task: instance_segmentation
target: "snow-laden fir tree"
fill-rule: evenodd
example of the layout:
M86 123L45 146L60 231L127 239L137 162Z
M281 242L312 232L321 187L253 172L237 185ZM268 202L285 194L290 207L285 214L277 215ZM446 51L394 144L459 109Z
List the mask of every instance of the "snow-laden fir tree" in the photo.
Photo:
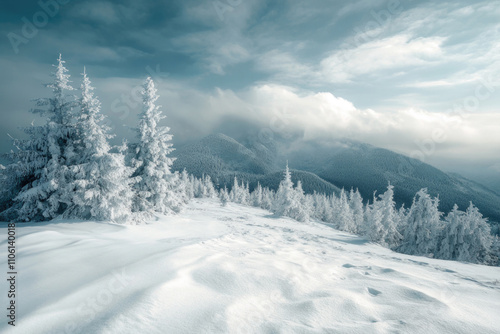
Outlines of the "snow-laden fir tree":
M0 220L7 221L15 218L15 211L12 207L13 203L12 199L17 195L20 189L20 183L23 181L22 172L18 167L18 163L13 163L7 166L0 165Z
M125 166L124 156L120 153L112 153L108 140L113 136L109 134L109 127L103 123L105 117L100 113L101 106L99 100L94 94L91 82L84 69L83 78L81 86L81 97L78 102L80 111L77 121L77 134L76 147L78 155L77 164L70 167L74 172L76 179L70 181L66 188L73 198L72 203L65 212L65 216L85 219L106 220L121 222L125 221L131 217L131 208L133 193L131 189L131 181L132 169Z
M230 191L229 195L230 199L231 202L238 203L239 201L239 183L237 177L235 176L233 180L233 184Z
M52 89L52 97L35 100L37 107L31 111L48 117L45 125L37 126L33 125L25 129L28 139L14 140L16 150L7 156L13 163L6 168L5 173L11 180L11 195L15 195L9 208L4 212L4 216L10 219L29 221L50 220L62 214L71 203L71 196L65 190L65 186L75 177L69 167L75 163L76 156L74 142L76 133L73 109L75 105L74 97L68 93L74 89L70 86L69 76L60 55L55 66L54 81L46 86Z
M397 229L401 236L402 238L403 236L403 232L405 229L407 225L407 220L408 212L409 210L405 208L404 204L402 204L398 211L398 224Z
M382 223L383 216L382 212L379 208L378 200L375 191L373 197L373 203L370 205L367 203L365 210L365 224L364 235L370 240L382 244L384 240L385 236L385 232Z
M224 188L220 190L219 197L219 198L221 202L221 206L225 207L226 206L228 201L229 201L229 196L228 191L226 186L224 186Z
M181 182L185 183L186 196L188 200L189 200L195 197L194 181L194 177L192 174L188 174L188 172L184 169L181 174Z
M440 235L438 247L436 254L436 258L465 261L477 263L491 263L491 248L493 239L490 233L490 227L476 207L471 203L466 212L460 211L456 205L450 213L446 216L443 228Z
M322 196L320 196L315 190L311 196L312 198L312 206L311 213L311 217L316 219L321 220L320 215L321 210L320 207L321 203L318 201L320 200Z
M267 188L263 188L262 193L262 199L261 208L268 210L270 210L272 209L275 198L275 194L274 191L266 187Z
M203 195L204 193L203 197L206 198L216 198L217 196L217 192L215 189L214 185L210 176L208 175L204 175L203 179L202 177Z
M307 210L303 206L303 202L301 202L303 194L299 192L293 187L293 183L291 179L291 174L288 167L288 162L286 168L284 172L284 179L280 183L278 190L277 189L275 200L273 206L273 212L278 215L283 216L289 217L295 219L299 221L306 221L308 218Z
M262 187L260 184L260 182L258 182L257 186L254 190L251 195L251 202L254 207L261 207L262 203L263 193Z
M301 191L304 195L304 208L307 215L308 216L306 220L309 221L314 212L314 201L313 196L309 194L305 194L302 188L302 185L300 179L297 184L297 190ZM300 186L299 188L299 184L300 182Z
M187 173L186 169L182 169L184 170L180 173L178 190L179 190L181 198L184 203L188 203L193 197L194 199L194 190L190 175Z
M240 185L236 176L235 175L232 187L230 193L230 200L233 202L240 204L247 205L249 200L250 196L248 189L243 183Z
M363 199L357 188L355 192L351 187L349 198L349 204L352 211L355 229L354 233L362 233L364 230L364 214Z
M291 179L291 175L287 162L286 167L283 175L284 177L280 183L278 189L276 193L276 197L275 202L273 206L273 210L276 214L284 216L289 216L292 209L297 207L295 196L294 185Z
M340 199L333 193L332 195L328 197L329 204L330 210L329 219L327 222L331 224L336 225L338 224L337 218L340 214Z
M202 175L201 177L196 184L196 192L198 195L197 197L201 198L205 198L208 197L207 194L207 189L205 186L205 175Z
M142 94L143 106L137 131L139 141L133 148L132 166L136 169L133 175L138 181L134 186L135 194L133 204L133 210L137 212L157 212L165 214L175 212L179 212L182 206L182 200L178 193L178 183L179 175L170 170L174 160L169 154L173 151L172 136L169 132L170 128L158 125L164 117L160 109L155 103L158 99L157 90L151 77L148 77L143 87Z
M336 221L336 225L339 230L348 232L352 233L356 230L354 218L353 213L349 205L348 198L346 193L344 189L342 189L341 192L338 204L337 216L332 219Z
M455 204L452 210L447 215L444 220L444 224L438 240L438 248L436 251L436 257L438 258L451 260L452 259L457 259L461 248L464 243L464 220L465 212L459 210L457 205Z
M493 237L491 248L490 263L490 264L496 266L500 266L500 238L497 236Z
M439 201L437 198L433 198L427 193L427 189L421 189L416 195L407 217L406 227L403 232L403 238L400 247L398 247L398 251L408 254L421 255L429 255L434 254L437 244L438 236L441 226L440 218L441 214L438 209Z
M314 211L313 213L314 217L320 220L325 222L329 222L332 221L332 211L331 202L328 197L322 194L314 193L313 196L313 201Z
M245 191L246 199L246 203L249 205L251 205L251 198L249 182L247 181L245 185Z
M295 191L296 201L301 204L300 208L297 212L295 217L294 218L299 221L304 222L309 221L310 217L310 213L312 208L311 202L306 196L302 186L302 182L298 179L296 188L294 189Z
M468 245L468 249L464 249L457 258L459 260L477 263L490 263L490 254L493 238L490 232L490 228L486 218L484 218L477 208L471 202L465 214L464 220L465 228L464 227L465 233L464 240L466 245Z
M20 161L10 163L6 166L1 165L0 172L0 221L9 221L17 219L18 216L16 208L19 207L20 203L14 203L13 199L17 196L24 184L28 182L29 178L28 170L23 169ZM12 152L5 157L12 159L15 154Z
M195 198L202 198L204 194L204 188L202 183L200 179L197 178L192 175L190 175L190 179L191 179L194 197Z
M389 182L389 184L385 193L379 196L381 201L374 202L375 210L380 210L382 215L382 220L381 222L384 233L380 241L383 245L385 245L391 249L396 247L400 244L402 237L397 228L399 224L399 213L396 208L396 204L394 201L394 188Z
M249 205L250 197L248 183L246 184L242 181L240 186L238 188L239 192L237 196L238 199L237 202L238 203L245 205Z

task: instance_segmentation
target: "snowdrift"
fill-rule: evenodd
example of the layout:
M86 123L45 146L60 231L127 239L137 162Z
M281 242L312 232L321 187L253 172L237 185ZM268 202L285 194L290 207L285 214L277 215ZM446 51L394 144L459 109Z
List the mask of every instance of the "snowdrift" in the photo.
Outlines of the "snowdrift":
M267 211L230 203L221 208L217 200L193 200L181 215L163 218L146 225L128 226L92 222L56 221L48 223L17 224L18 302L16 328L8 326L5 318L0 325L1 333L396 333L498 333L500 326L500 268L446 261L399 254L355 236L337 231L321 223L299 223L289 219L272 217ZM7 247L5 237L0 246L2 267L6 269ZM1 224L2 235L6 236L6 224ZM4 306L7 297L2 295Z

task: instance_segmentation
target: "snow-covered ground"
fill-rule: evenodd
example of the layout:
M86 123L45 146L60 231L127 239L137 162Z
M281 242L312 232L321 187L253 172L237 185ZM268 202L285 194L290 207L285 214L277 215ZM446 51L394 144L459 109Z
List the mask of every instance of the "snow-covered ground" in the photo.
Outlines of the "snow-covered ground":
M357 237L314 222L306 224L271 216L267 211L233 204L222 207L214 200L194 200L180 216L168 217L147 225L127 226L90 222L58 222L17 225L18 303L16 327L8 326L5 317L0 326L1 333L319 333L500 333L500 268L460 263L398 254ZM0 266L6 269L7 245L4 237L0 246ZM5 225L1 224L2 235L7 236ZM7 303L3 287L3 306Z

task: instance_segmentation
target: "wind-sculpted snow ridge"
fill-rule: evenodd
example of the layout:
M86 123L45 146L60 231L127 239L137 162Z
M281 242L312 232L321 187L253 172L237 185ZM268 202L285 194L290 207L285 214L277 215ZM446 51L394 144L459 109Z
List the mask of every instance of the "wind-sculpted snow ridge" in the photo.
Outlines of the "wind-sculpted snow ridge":
M4 320L0 325L1 333L313 333L499 333L500 268L438 260L396 253L350 234L337 231L319 222L300 223L287 218L277 218L264 210L228 203L222 208L216 199L193 200L182 214L162 218L147 225L120 225L90 222L55 221L47 223L17 224L20 291L17 327L11 329ZM7 258L5 240L0 246L2 262Z

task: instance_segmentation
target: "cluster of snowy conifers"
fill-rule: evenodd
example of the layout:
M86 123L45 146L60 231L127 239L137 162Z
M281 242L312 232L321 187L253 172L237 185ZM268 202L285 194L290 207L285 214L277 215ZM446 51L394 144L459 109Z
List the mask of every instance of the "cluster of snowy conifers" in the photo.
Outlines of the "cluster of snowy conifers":
M304 222L312 218L330 224L337 229L363 236L372 241L396 251L408 254L429 256L442 259L455 260L494 265L498 264L500 253L500 241L498 237L493 237L490 232L490 226L472 202L466 211L460 211L456 205L445 217L438 209L439 198L432 198L424 188L417 193L410 208L396 207L393 187L389 184L385 193L374 197L371 203L364 204L360 193L351 189L349 193L342 189L340 196L319 194L304 194L300 180L294 188L288 165L277 192L258 186L250 193L247 185L239 185L236 177L231 190L221 189L219 197L223 206L228 201L260 207L271 211L278 215L285 216Z
M143 107L136 130L138 142L114 147L109 144L110 128L105 124L98 98L94 95L90 80L84 69L79 96L71 95L73 90L63 60L59 55L53 82L46 86L52 89L52 97L36 100L36 108L31 111L47 117L46 124L26 128L27 139L13 139L15 150L6 156L13 162L1 170L0 218L4 220L27 221L51 220L57 217L116 221L142 221L156 212L166 214L179 211L186 200L182 175L170 171L174 159L168 156L173 150L168 127L158 126L163 117L160 108L154 104L158 98L152 78L148 78L144 84L142 92Z
M94 95L90 80L84 70L79 96L74 95L64 63L60 55L54 74L54 81L47 85L53 92L52 97L39 99L33 112L47 117L46 124L26 128L27 139L13 139L15 150L6 156L13 162L0 170L0 220L35 221L50 220L58 217L123 222L140 222L152 217L155 213L166 214L179 212L184 204L194 197L219 198L224 206L228 201L264 208L280 216L285 216L305 222L312 218L328 223L340 230L365 236L370 240L403 253L497 265L500 252L500 242L490 234L490 226L473 204L464 212L455 207L444 219L438 209L438 199L430 196L425 189L418 192L410 209L395 207L393 187L389 185L385 193L374 197L372 203L364 203L358 191L342 191L340 195L304 194L300 181L294 187L288 165L277 192L258 185L251 193L248 186L241 184L235 179L230 191L226 187L217 190L209 176L198 179L184 171L180 173L172 171L172 137L168 127L158 126L163 117L159 106L155 104L158 97L152 78L147 78L142 91L143 108L136 128L137 142L114 147L109 144L110 130L105 124L98 98Z

